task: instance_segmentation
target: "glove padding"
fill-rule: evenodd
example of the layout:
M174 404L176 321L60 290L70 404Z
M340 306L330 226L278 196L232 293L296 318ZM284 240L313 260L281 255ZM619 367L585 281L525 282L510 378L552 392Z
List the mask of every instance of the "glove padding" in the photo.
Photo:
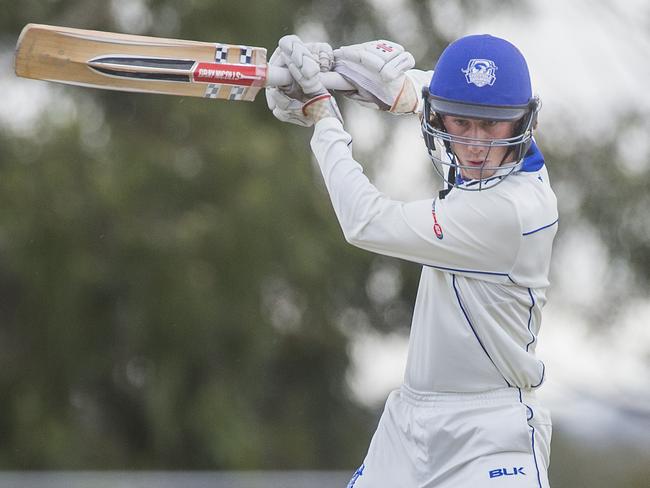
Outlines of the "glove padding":
M420 94L418 89L406 73L414 67L415 63L413 56L400 45L391 41L378 40L359 44L342 47L333 51L335 61L334 70L340 74L356 87L356 91L343 93L348 97L364 104L369 104L378 109L398 113L413 113L417 110Z
M335 117L342 121L340 113L334 99L325 88L320 80L320 72L329 71L333 63L333 57L331 47L324 43L313 43L308 45L302 42L298 36L290 35L280 39L278 47L269 61L270 65L288 68L294 80L293 84L282 87L267 87L266 92L267 103L275 117L282 121L304 126L310 126L322 118L327 117Z

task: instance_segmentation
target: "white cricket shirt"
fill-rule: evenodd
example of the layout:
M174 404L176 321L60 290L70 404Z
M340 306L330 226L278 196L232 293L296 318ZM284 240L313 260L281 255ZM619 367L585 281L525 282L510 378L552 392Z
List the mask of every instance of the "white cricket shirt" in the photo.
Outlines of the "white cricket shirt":
M534 356L548 281L552 243L558 223L557 205L541 155L534 145L529 164L494 187L480 191L464 191L455 187L444 199L436 198L406 203L389 199L371 184L351 154L351 138L336 118L326 118L316 124L311 145L319 164L336 214L347 241L363 249L420 263L423 267L412 321L404 383L416 391L449 392L475 392L510 386L531 389L541 385L544 378L544 364Z

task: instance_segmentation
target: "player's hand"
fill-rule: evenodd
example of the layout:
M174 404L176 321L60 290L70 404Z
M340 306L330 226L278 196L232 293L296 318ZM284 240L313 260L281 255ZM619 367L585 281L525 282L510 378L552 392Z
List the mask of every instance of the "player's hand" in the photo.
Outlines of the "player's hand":
M326 117L335 117L342 121L341 116L335 101L320 81L320 73L328 70L332 67L333 59L329 45L322 43L307 45L294 35L290 35L280 39L278 48L271 57L269 64L275 66L286 67L290 72L294 80L293 84L283 87L266 89L266 95L268 106L279 120L309 127L319 120Z
M334 59L332 47L328 43L314 42L302 44L310 51L312 57L318 64L320 73L332 71L334 64ZM304 94L301 87L296 80L292 80L291 84L280 87L283 92L290 97L295 99L304 98ZM269 64L280 67L287 68L287 64L282 56L282 47L277 47L269 60ZM295 36L284 36L288 38L297 37Z
M380 40L342 47L334 51L335 64L334 69L356 87L356 91L344 93L348 97L364 104L368 104L378 109L400 114L417 112L421 89L417 82L406 73L416 65L413 56L400 45L390 41Z

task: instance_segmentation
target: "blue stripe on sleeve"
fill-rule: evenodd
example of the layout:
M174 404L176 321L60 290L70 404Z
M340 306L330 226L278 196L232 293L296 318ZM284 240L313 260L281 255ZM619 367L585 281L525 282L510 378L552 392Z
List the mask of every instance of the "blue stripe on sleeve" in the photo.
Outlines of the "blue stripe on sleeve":
M559 222L559 219L556 219L555 221L551 223L531 231L526 232L521 235L523 236L527 236L535 233L545 229L551 227Z

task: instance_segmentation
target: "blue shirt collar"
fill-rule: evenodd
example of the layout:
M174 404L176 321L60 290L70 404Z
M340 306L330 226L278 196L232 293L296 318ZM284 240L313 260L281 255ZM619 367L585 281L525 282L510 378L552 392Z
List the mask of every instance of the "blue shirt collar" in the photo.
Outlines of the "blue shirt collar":
M522 167L520 171L529 172L535 172L541 169L544 165L544 158L541 152L537 146L534 140L533 140L530 147L527 152L525 158L524 156Z

